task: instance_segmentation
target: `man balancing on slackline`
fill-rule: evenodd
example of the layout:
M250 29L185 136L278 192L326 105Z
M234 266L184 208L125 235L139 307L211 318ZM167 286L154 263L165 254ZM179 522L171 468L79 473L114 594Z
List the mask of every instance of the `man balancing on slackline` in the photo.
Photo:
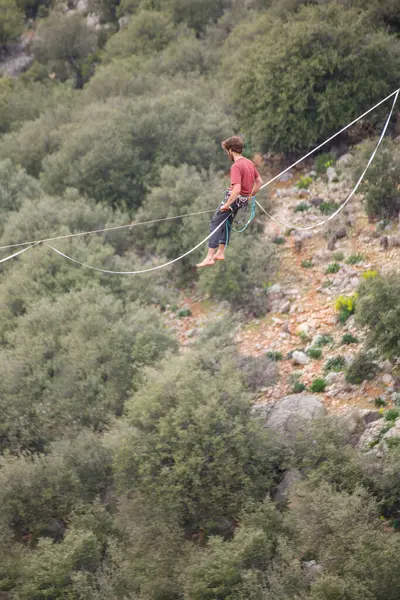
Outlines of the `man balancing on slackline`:
M212 266L216 260L225 260L225 249L228 242L227 236L228 232L239 209L247 204L249 200L253 196L258 192L262 184L262 180L253 162L242 156L244 143L240 137L234 136L222 142L222 147L225 151L233 163L230 173L231 179L231 187L226 191L224 199L216 211L211 221L210 228L210 232L214 231L220 223L221 226L208 241L208 253L205 259L201 263L197 264L198 268Z

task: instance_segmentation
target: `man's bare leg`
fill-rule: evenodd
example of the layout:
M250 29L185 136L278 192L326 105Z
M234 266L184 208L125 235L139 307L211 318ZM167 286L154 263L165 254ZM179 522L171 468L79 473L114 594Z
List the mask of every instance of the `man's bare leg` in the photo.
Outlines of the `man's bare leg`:
M225 258L224 254L225 250L225 246L224 244L220 244L218 250L214 256L213 257L214 261L217 260L224 260Z
M214 263L214 256L218 249L214 248L209 248L208 251L206 258L200 263L196 264L197 268L200 268L208 266L212 266Z

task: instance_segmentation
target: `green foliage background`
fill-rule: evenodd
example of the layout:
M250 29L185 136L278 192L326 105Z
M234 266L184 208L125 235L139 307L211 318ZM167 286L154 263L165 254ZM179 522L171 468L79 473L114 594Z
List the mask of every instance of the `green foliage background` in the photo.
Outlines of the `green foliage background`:
M138 278L111 277L70 264L44 244L0 266L0 597L26 600L399 600L400 522L399 447L390 447L378 464L355 449L353 436L334 418L320 420L301 432L289 448L268 430L252 408L253 396L277 377L270 357L253 360L239 354L233 338L240 319L267 313L267 288L276 267L274 252L262 236L261 219L244 234L233 236L228 261L198 275L193 268L204 248L173 268ZM8 60L22 36L36 60L19 78L0 77L0 246L186 213L215 210L227 186L229 164L220 147L221 140L234 133L244 135L247 153L269 151L298 152L313 146L398 86L400 13L397 0L164 0L90 0L86 10L99 16L99 28L90 27L86 15L45 0L2 0L0 7L0 56ZM209 213L195 217L57 241L57 248L86 264L123 272L153 266L183 253L207 234ZM355 316L370 331L366 343L394 361L399 360L399 277L395 274L362 283ZM186 291L229 303L230 315L202 333L191 348L179 349L174 332L162 313L178 302L182 285ZM368 176L364 205L371 219L398 215L398 142L388 142ZM283 479L294 472L298 482L283 501L276 494ZM366 131L374 136L382 123L383 108L363 123ZM363 376L367 359L360 355L348 377ZM368 147L362 143L353 168L355 178Z

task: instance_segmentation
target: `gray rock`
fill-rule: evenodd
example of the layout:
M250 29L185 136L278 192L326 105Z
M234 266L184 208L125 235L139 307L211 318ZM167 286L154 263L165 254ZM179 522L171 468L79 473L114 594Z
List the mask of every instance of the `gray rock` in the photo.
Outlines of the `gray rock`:
M34 57L25 53L23 53L10 57L2 63L0 65L0 75L12 77L16 77L27 70L31 66L34 61Z
M343 155L337 160L337 164L341 166L346 166L350 165L353 161L354 160L354 156L350 153L347 153Z
M300 351L294 351L292 355L292 360L294 364L300 365L304 366L310 362L310 358L304 353Z
M95 14L96 13L92 13L87 15L86 20L86 24L88 28L93 29L99 29L100 27L100 16Z
M324 569L323 565L318 564L315 560L310 560L312 561L303 561L302 564L303 567L307 572L310 581L315 581L318 577L324 570Z
M388 373L385 373L382 377L382 381L385 385L389 386L393 386L395 382L395 381L392 375Z
M80 13L88 13L89 9L89 0L78 0L78 1L76 5L76 10Z
M293 180L293 173L292 171L288 171L279 177L279 181L282 182L286 182L291 180L292 178Z
M388 360L386 360L379 363L379 369L384 372L384 373L391 374L393 370L393 366L391 362Z
M118 20L119 30L126 28L129 23L130 19L130 16L127 15L122 17Z
M285 397L276 404L267 419L266 426L271 429L286 437L288 441L309 421L325 415L326 410L319 398L315 395L303 394L294 394Z
M326 173L328 179L328 183L330 184L338 180L338 176L336 170L332 167L328 167Z
M278 283L277 283L273 285L268 289L268 293L271 294L280 294L282 290L281 285Z
M281 309L281 313L285 314L290 312L291 305L289 301L287 301L282 305Z
M331 372L325 376L325 380L328 386L338 382L339 380L339 373Z
M357 446L360 450L367 451L371 450L371 445L375 443L379 440L381 430L383 425L381 419L372 422L367 425L364 431L361 435L357 444Z
M290 493L297 483L299 483L302 479L300 472L296 469L290 469L285 472L284 478L278 486L276 492L274 496L274 501L281 504L285 504L287 501Z

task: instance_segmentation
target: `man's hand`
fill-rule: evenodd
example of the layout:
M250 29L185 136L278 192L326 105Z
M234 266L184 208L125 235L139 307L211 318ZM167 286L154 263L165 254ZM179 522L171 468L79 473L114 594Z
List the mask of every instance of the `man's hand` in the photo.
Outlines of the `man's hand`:
M225 204L221 207L220 212L227 212L231 210L231 209L230 205L227 205Z

